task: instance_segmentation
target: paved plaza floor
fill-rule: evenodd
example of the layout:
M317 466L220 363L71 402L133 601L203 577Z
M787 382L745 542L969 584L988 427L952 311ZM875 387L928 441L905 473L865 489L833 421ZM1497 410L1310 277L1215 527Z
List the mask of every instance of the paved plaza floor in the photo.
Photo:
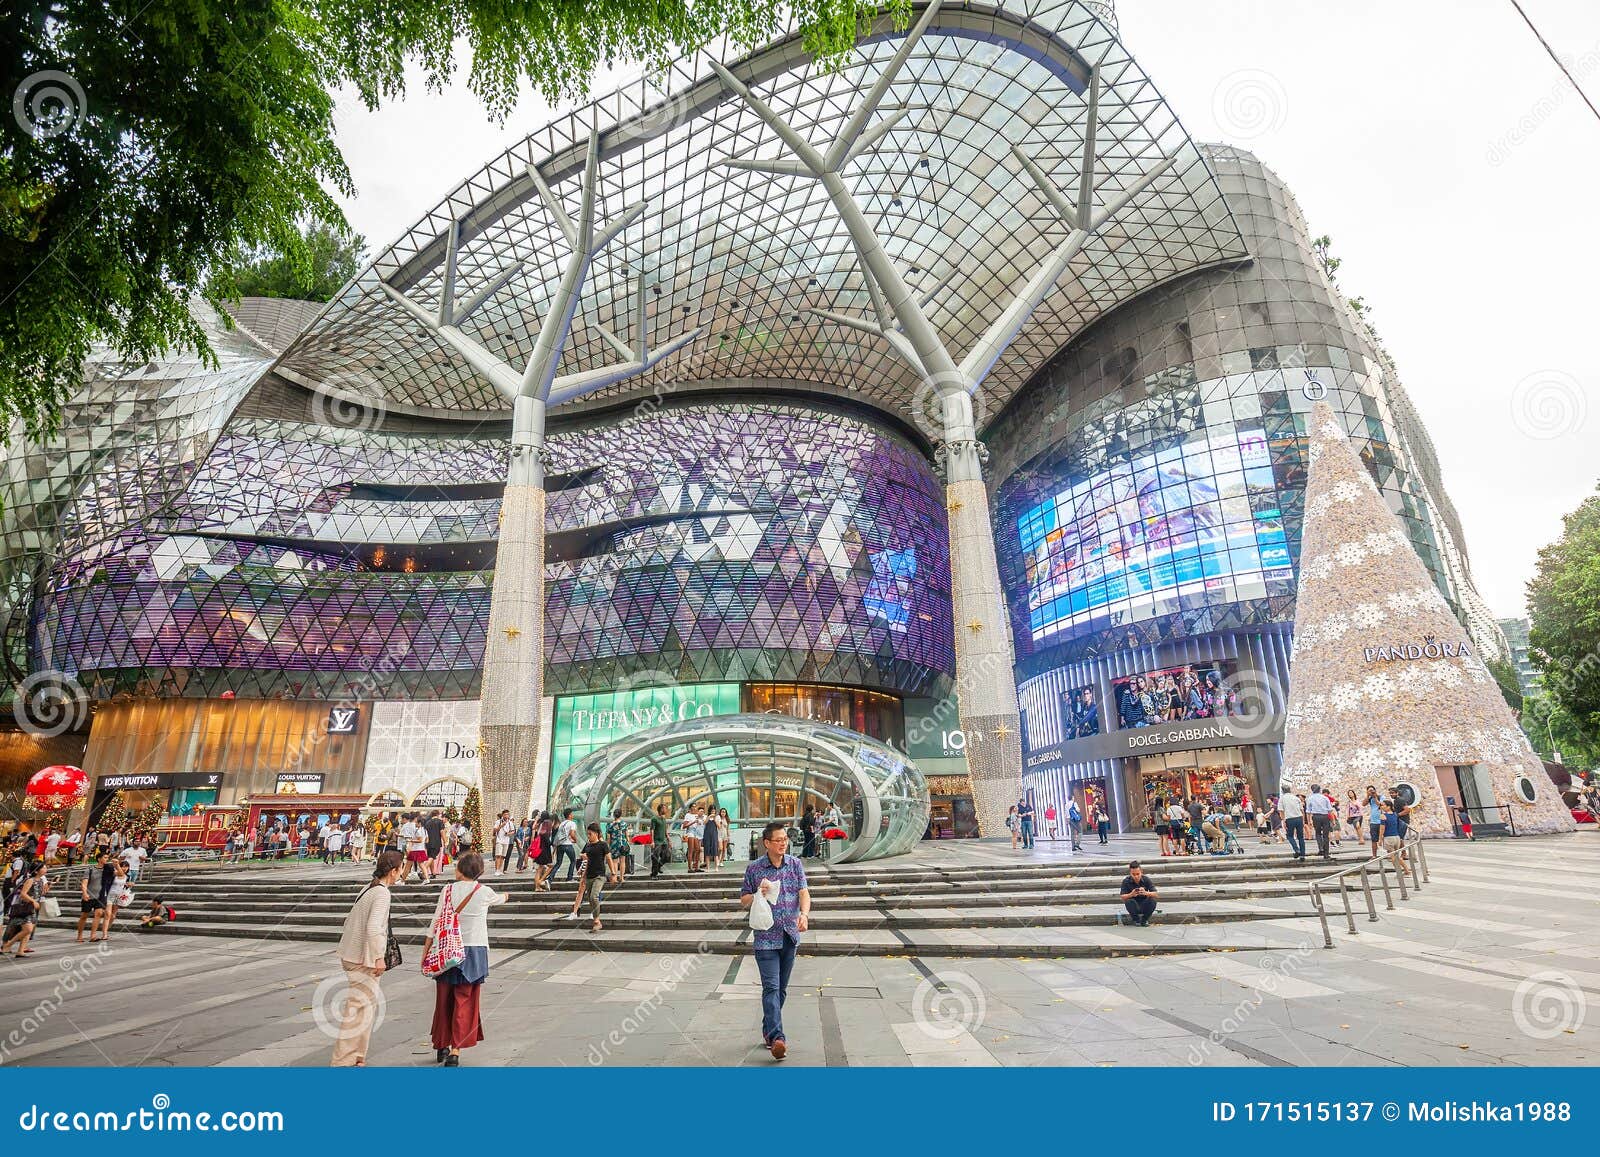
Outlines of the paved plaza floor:
M1428 845L1432 882L1417 899L1324 949L1316 920L1292 921L1276 949L1104 960L802 957L797 960L785 1015L791 1065L1594 1065L1600 1052L1600 835L1587 830L1573 835ZM330 944L118 933L106 949L72 944L69 924L42 929L32 958L0 961L0 1061L18 1065L325 1065L333 1042L325 1027L340 998L340 974ZM751 957L623 951L567 952L496 949L482 1001L487 1041L463 1055L467 1065L772 1065L759 1043L760 985ZM414 946L403 969L383 980L384 1008L368 1063L429 1066L433 984L416 972ZM964 855L1013 860L1009 847L981 844ZM1135 840L1119 840L1106 856L1154 849ZM1066 854L1057 846L1036 852L1040 858ZM314 867L288 868L285 881Z

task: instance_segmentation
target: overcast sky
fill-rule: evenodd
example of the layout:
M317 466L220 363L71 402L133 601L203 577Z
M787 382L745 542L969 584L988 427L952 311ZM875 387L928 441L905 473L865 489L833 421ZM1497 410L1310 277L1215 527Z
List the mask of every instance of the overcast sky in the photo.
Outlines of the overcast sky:
M1464 521L1476 584L1497 616L1520 616L1538 548L1558 536L1561 518L1593 490L1600 471L1600 290L1600 124L1571 89L1507 0L1122 0L1117 5L1123 39L1196 140L1222 140L1249 148L1283 177L1297 196L1313 231L1331 235L1344 291L1364 298L1437 445L1447 487ZM464 177L549 118L549 109L530 95L503 127L494 125L464 89L431 96L417 83L409 99L372 115L350 101L340 102L339 137L359 192L345 209L375 250L386 245ZM1523 0L1523 7L1600 106L1600 5L1591 0Z

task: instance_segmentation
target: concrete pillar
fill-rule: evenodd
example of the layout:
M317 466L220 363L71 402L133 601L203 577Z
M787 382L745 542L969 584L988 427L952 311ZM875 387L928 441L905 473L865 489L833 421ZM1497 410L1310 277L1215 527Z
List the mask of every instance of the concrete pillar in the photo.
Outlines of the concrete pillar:
M980 836L1003 836L1005 815L1021 793L1020 718L1008 617L999 577L988 496L981 474L981 447L975 437L970 399L964 392L944 395L945 450L947 471L946 503L948 513L956 664L955 683Z
M516 400L508 479L502 503L494 582L481 685L480 760L484 823L508 807L516 818L522 819L537 773L544 657L544 544L546 497L542 472L544 404L524 396Z

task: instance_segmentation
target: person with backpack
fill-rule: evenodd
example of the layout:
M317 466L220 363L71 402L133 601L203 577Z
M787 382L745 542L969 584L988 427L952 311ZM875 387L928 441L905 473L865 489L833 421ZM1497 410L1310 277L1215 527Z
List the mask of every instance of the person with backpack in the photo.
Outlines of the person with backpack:
M534 886L536 890L551 890L549 881L554 869L554 849L557 826L553 813L545 812L540 815L533 838L531 854L536 866Z
M47 874L47 863L42 860L32 860L25 871L23 883L14 891L7 913L3 939L0 943L0 956L16 944L16 958L32 955L33 951L28 946L50 889Z
M423 953L425 968L436 942L442 945L448 934L458 926L461 959L433 976L436 983L436 999L431 1035L437 1061L448 1067L459 1067L460 1051L486 1039L482 1028L480 1000L482 986L489 973L489 945L487 915L489 908L506 902L511 897L479 882L485 865L480 853L468 852L455 862L455 880L441 891ZM453 912L453 920L445 916Z
M1072 798L1068 804L1067 815L1072 851L1078 852L1083 850L1081 845L1082 823L1082 813L1076 800Z
M1099 845L1109 845L1109 835L1110 819L1108 813L1103 805L1096 805L1096 821L1098 840Z

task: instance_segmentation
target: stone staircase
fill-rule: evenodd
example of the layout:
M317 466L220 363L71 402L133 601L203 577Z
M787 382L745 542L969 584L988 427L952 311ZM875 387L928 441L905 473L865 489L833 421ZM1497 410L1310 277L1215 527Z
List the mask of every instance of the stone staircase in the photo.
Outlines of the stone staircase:
M1264 855L1146 860L1161 889L1162 905L1150 928L1133 928L1116 897L1126 859L1088 856L1045 862L975 863L970 856L897 867L893 861L844 866L808 865L814 912L801 952L812 955L1099 957L1282 947L1313 934L1315 917L1306 886L1335 869L1324 863L1293 865L1284 857ZM556 882L552 892L534 892L529 873L484 880L512 897L490 913L491 942L496 949L733 953L748 951L750 934L738 900L742 862L707 875L634 876L606 892L601 933L589 933L587 915L568 922L575 885ZM330 942L337 941L345 915L366 882L366 865L162 865L138 887L141 904L159 896L180 913L161 933ZM440 888L415 884L395 888L392 920L410 964L417 959Z

